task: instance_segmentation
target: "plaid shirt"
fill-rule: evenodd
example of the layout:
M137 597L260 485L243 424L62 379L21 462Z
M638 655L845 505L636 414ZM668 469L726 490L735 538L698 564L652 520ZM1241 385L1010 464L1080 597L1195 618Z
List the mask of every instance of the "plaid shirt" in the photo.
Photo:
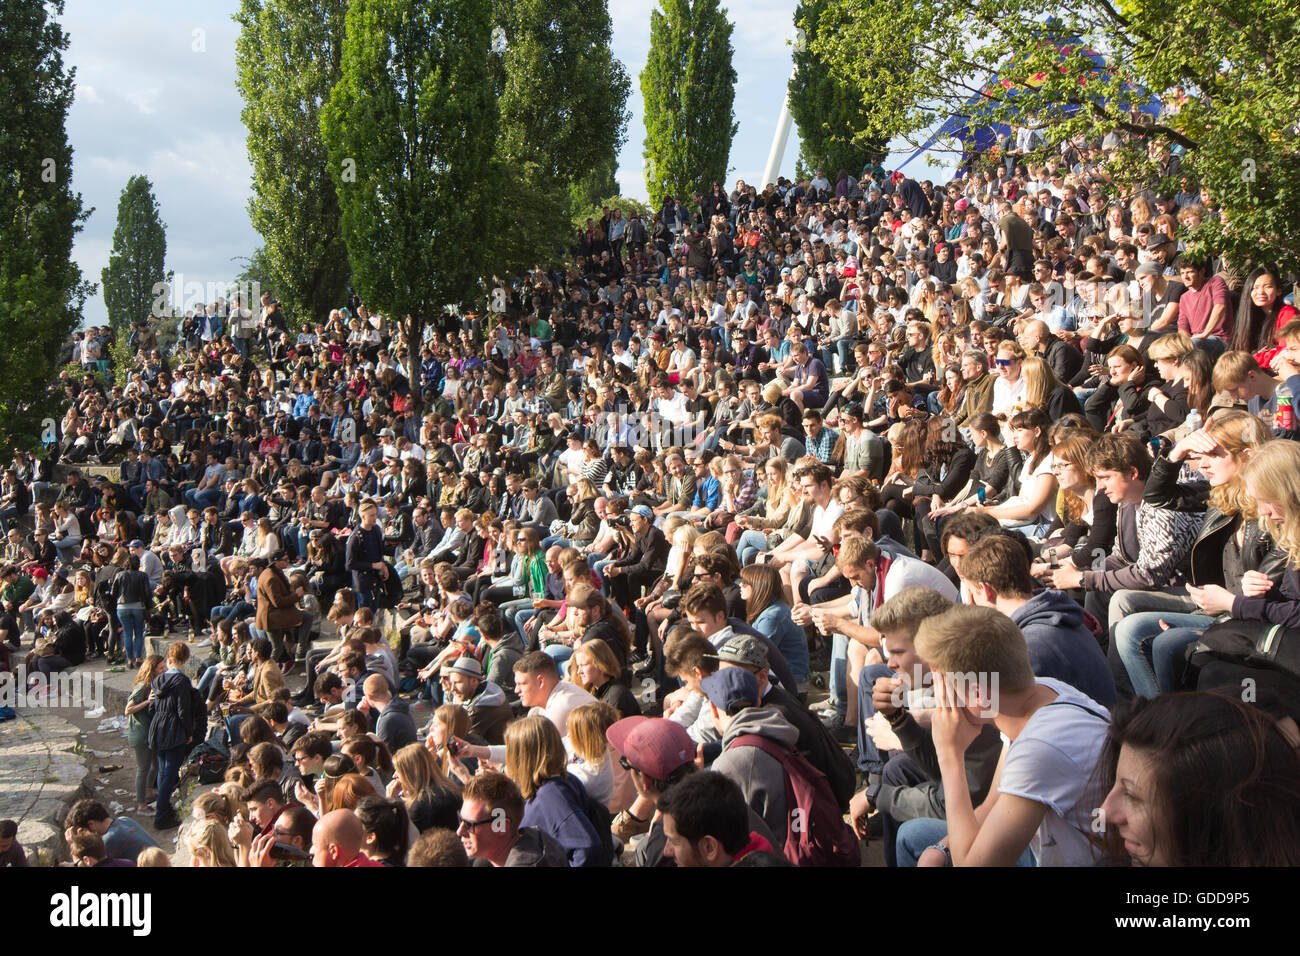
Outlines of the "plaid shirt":
M754 472L750 469L742 472L744 479L739 491L735 494L731 509L734 515L749 509L757 501L757 483Z
M826 464L830 463L832 453L839 436L835 430L823 426L815 439L810 436L805 438L805 444L807 451L815 457L820 462Z

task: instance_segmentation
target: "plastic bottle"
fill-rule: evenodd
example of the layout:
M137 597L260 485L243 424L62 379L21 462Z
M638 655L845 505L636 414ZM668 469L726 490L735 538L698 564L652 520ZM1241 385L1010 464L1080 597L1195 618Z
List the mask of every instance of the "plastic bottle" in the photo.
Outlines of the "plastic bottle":
M1184 423L1187 428L1192 431L1197 431L1201 429L1203 424L1201 414L1194 407L1187 416Z
M1293 404L1294 396L1285 381L1278 385L1275 393L1276 399L1276 412L1274 423L1276 428L1288 431L1294 429L1295 417Z

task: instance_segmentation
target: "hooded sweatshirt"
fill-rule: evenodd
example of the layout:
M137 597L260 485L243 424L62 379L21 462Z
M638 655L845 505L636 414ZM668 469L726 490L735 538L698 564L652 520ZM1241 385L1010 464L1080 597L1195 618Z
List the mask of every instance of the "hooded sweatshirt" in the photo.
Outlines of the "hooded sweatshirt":
M728 749L734 740L743 735L751 734L767 738L783 748L793 749L799 732L772 706L746 708L735 716L723 735L722 752L710 768L730 778L742 789L747 803L765 822L775 837L773 844L777 852L782 852L787 831L786 777L781 763L756 747L744 746Z
M410 714L408 702L398 697L392 697L381 712L375 726L376 735L387 745L390 753L395 753L406 745L417 741L416 729Z
M178 545L185 547L193 546L197 541L198 536L196 530L190 523L184 506L176 505L169 510L169 515L172 523L169 536L165 543L167 546Z
M1077 603L1060 590L1050 589L1038 593L1009 616L1020 629L1027 643L1032 668L1035 676L1052 678L1066 683L1109 709L1114 705L1116 698L1115 682L1107 660L1094 637L1084 624L1083 611Z

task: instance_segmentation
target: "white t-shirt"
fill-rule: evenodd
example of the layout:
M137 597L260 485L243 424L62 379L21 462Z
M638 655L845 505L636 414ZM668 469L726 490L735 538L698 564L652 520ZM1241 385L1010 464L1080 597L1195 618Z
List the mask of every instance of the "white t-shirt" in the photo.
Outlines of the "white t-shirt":
M837 500L833 499L824 507L819 506L814 509L811 530L811 535L814 539L819 536L829 538L831 534L834 523L843 513L843 505Z
M908 587L917 586L928 588L957 603L961 596L948 578L934 567L914 558L898 556L892 557L885 576L883 587L880 591L882 603ZM869 593L858 587L853 587L849 612L862 627L870 626L870 618L877 606L875 589Z
M1037 678L1037 682L1057 692L1057 700L1036 710L1006 751L998 792L1042 803L1049 809L1030 844L1040 866L1091 866L1095 861L1094 847L1089 839L1094 811L1099 808L1106 794L1094 792L1092 776L1105 742L1110 719L1107 709L1063 682L1048 678Z
M997 377L994 383L991 413L995 416L1005 413L1009 418L1025 407L1025 395L1027 384L1026 378L1022 375L1014 384L1009 384L1005 378Z
M1044 474L1051 474L1053 463L1053 456L1049 452L1036 467L1031 467L1031 460L1027 458L1023 465L1020 478L1020 492L1007 504L1025 500L1025 492L1031 481ZM1055 495L1049 495L1038 517L1027 521L1023 519L999 519L1004 527L1018 527L1022 525L1045 521L1051 523L1055 518Z

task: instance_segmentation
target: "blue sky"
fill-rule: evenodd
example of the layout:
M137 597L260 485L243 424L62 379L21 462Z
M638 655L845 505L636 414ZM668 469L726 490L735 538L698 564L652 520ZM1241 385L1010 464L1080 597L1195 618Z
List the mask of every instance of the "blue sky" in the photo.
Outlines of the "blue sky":
M250 175L240 114L242 102L234 85L235 0L137 1L67 0L62 22L71 39L66 62L77 69L77 94L67 122L74 153L74 184L87 206L95 208L73 251L86 277L97 282L110 252L119 194L129 176L144 173L153 182L168 234L167 266L186 282L225 283L241 270L237 258L250 255L260 242L247 217ZM790 69L795 0L737 0L727 7L736 26L733 41L738 82L734 110L740 128L731 153L729 180L759 181L769 150ZM621 153L618 180L624 194L644 199L642 104L638 79L648 47L651 0L610 0L614 51L632 78L628 140ZM86 324L104 324L106 315L101 293L86 304ZM799 147L796 127L785 152L780 172L791 175Z

